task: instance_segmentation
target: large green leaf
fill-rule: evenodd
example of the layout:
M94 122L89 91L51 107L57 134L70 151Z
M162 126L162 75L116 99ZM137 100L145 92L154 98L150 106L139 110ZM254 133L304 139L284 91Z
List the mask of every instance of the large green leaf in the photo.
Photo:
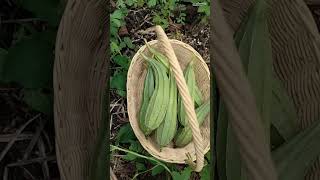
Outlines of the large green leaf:
M214 177L211 177L210 179L210 168L208 165L204 167L200 173L201 180L211 180L209 179L214 180Z
M42 19L48 21L49 24L54 26L58 25L60 18L60 7L59 0L18 0L19 4L25 9L31 12L37 17Z
M228 125L227 134L227 138L226 157L226 165L227 179L230 180L239 179L237 178L241 177L241 171L242 163L240 159L240 155L238 143L235 138L234 133L233 135L233 130L230 125L230 122Z
M11 82L11 81L16 82L22 85L27 88L40 88L51 82L52 82L53 60L54 58L52 45L44 41L36 39L24 39L9 49L7 59L4 65L3 79L6 81Z
M227 111L223 102L224 101L220 101L219 106L218 118L217 122L216 149L216 154L218 175L219 179L223 179L225 180L227 179L226 170L226 150L227 138L228 120L228 116Z
M155 167L153 170L152 168L152 172L151 175L154 176L155 176L163 172L164 172L165 169L161 166L159 166Z
M26 103L33 108L33 109L48 115L51 115L53 111L53 96L51 95L42 93L40 90L24 90L24 98L23 98Z
M249 20L245 33L246 38L241 41L239 49L241 58L243 61L248 60L247 69L247 75L253 92L256 98L258 110L259 110L262 119L266 128L266 134L268 138L270 129L269 126L270 123L271 105L272 90L271 92L272 68L272 51L271 42L269 36L267 21L266 16L266 10L267 4L263 1L257 1L254 7L253 13ZM241 48L245 47L245 49Z
M281 135L277 129L274 125L271 125L270 131L270 135L271 145L270 143L271 147L271 150L273 150L277 148L285 142L285 140Z
M128 123L124 125L120 128L120 129L117 135L116 140L116 145L118 145L120 143L130 143L131 141L136 139L136 137L134 133L130 124Z
M271 90L272 70L272 52L271 43L268 34L268 28L266 16L266 5L264 1L257 1L252 8L248 17L244 22L235 36L235 42L238 47L240 56L252 90L255 96L258 110L259 111L265 128L266 140L269 141L270 123L272 88ZM228 180L241 179L246 179L244 166L242 164L240 156L238 143L235 139L231 128L229 125L227 136L226 162L227 178Z
M123 71L116 71L111 78L110 83L110 88L115 89L117 93L121 96L125 97L126 93L125 94L126 90L126 84L127 72Z
M270 98L270 94L264 98L268 103L273 105L266 112L266 113L271 115L270 119L271 123L277 130L280 134L282 138L286 139L293 136L297 133L297 116L294 107L293 103L283 87L280 82L272 72L272 78L268 77L270 82L268 84L268 79L265 78L266 86L271 87L272 94ZM249 68L249 63L252 56L253 48L256 47L252 45L253 41L252 36L254 32L253 27L258 27L258 25L254 23L257 22L262 23L261 19L254 20L258 15L254 5L253 7L249 9L248 14L244 19L240 27L235 35L235 43L238 48L245 71L249 74L248 68L252 69L255 71L259 71L259 68L256 68L252 63L253 68ZM266 45L269 50L266 50L260 47L260 50L266 52L264 54L258 51L257 50L254 54L259 57L260 56L266 59L266 54L270 60L273 57L270 57L272 53L266 53L271 50L270 43L269 39ZM260 90L263 86L260 76L256 76L254 72L251 77L248 75L251 80L253 79L260 84ZM266 29L265 34L257 37L260 39L269 35ZM263 68L263 63L261 63L259 67ZM260 95L256 93L256 97L262 97ZM277 133L270 136L276 137ZM270 67L268 73L270 75ZM269 96L271 103L268 99ZM262 45L264 43L259 43ZM270 61L268 65L270 66Z
M282 86L280 81L275 77L274 77L272 81L272 91L273 95L271 101L272 99L272 106L271 110L272 114L271 120L272 124L277 130L281 136L284 140L289 140L287 139L291 138L298 133L298 117L294 106L292 101Z
M4 65L5 61L8 53L7 50L0 48L0 80L2 80Z
M189 166L185 168L181 171L179 172L174 171L172 172L172 176L173 180L189 180L192 172L192 170Z
M147 3L148 7L154 7L156 5L157 1L155 0L148 0Z
M130 59L126 56L116 55L116 56L112 58L115 63L119 65L126 70L128 70L130 65L129 62L130 64Z
M57 33L55 30L49 29L48 30L39 32L35 32L31 37L32 39L37 40L44 41L53 47L55 46L56 35Z
M316 123L301 132L293 138L291 139L283 145L272 152L273 156L279 176L279 180L303 180L308 169L320 154L320 146L319 142L320 136L320 122L316 120Z

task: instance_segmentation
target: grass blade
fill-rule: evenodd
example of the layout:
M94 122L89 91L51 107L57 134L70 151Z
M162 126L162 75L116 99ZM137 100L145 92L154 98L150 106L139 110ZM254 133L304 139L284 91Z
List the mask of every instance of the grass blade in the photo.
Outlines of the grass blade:
M273 158L275 162L279 177L279 179L284 180L303 180L307 169L308 169L320 154L320 144L318 143L320 138L320 122L316 120L316 123L308 128L304 130L297 135L289 141L272 152Z
M268 35L268 28L266 16L266 10L267 4L263 1L257 1L252 8L248 17L235 36L235 41L238 46L239 52L244 68L246 72L253 92L256 98L256 102L263 122L265 127L265 133L267 138L267 142L270 142L270 124L271 102L272 93L271 89L272 69L272 51L270 39ZM238 142L236 142L232 134L232 129L228 127L227 148L227 152L226 156L227 164L227 180L242 179L246 179L244 167L242 166L238 146Z
M267 140L269 141L270 123L270 113L272 92L271 90L272 68L272 49L270 40L266 16L266 10L267 4L263 1L257 1L254 11L253 23L253 27L248 27L248 31L252 31L252 36L251 40L249 44L250 48L248 68L248 78L257 101L257 106L260 111L262 119L266 129ZM245 40L244 43L248 43Z
M225 106L221 100L219 104L219 109L217 122L217 126L216 145L216 154L217 171L219 172L217 172L219 179L225 180L227 179L226 172L226 151L227 137L228 121L227 116L228 118L227 112Z
M238 143L235 138L233 132L232 128L231 128L230 124L228 124L227 135L227 139L226 158L226 164L227 180L230 180L239 179L239 177L241 177L242 164L241 163L239 148Z
M291 138L298 133L298 119L296 111L292 101L285 91L281 84L281 83L275 76L272 82L272 90L273 96L272 100L273 108L271 109L272 113L272 115L271 119L272 123L278 131L281 136L282 136L284 140L287 140Z

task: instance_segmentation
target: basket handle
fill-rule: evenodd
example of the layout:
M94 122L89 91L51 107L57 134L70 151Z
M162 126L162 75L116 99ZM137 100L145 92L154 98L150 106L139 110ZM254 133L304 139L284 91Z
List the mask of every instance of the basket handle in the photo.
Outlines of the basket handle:
M196 154L196 164L190 158L190 154L187 154L188 159L186 161L191 167L194 171L199 172L202 170L204 163L204 150L203 139L200 130L199 124L197 120L196 113L194 107L194 103L190 95L182 70L175 54L167 36L162 27L158 25L147 29L145 32L154 31L156 32L159 43L159 48L169 60L173 74L174 74L179 92L181 95L182 99L185 109L188 121L192 131L193 140Z

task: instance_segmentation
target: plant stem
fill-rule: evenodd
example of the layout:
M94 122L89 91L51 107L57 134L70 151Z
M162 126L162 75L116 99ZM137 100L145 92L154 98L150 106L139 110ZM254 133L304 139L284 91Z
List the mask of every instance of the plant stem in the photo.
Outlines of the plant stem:
M110 145L111 149L111 151L117 150L125 152L130 153L139 157L155 162L159 165L163 167L164 167L165 170L170 173L171 177L172 175L172 173L168 167L163 163L158 160L155 159L155 158L142 155L132 151L125 149L112 145Z

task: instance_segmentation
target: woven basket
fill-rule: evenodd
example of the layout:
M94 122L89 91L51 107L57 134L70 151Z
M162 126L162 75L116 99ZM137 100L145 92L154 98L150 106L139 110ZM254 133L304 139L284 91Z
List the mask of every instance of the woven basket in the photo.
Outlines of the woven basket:
M172 143L167 147L162 148L161 153L153 135L147 138L140 129L138 121L138 113L140 109L142 99L143 85L146 74L146 70L143 59L139 53L142 52L149 56L151 55L146 46L142 46L133 58L127 76L127 97L129 120L135 134L143 147L153 156L160 160L171 163L184 164L187 158L186 154L190 153L193 162L197 159L197 171L201 171L203 164L203 157L205 153L209 151L210 145L210 131L209 114L203 124L195 131L201 132L201 138L196 142L194 141L182 148L173 148ZM175 77L178 82L179 78L183 78L182 72L190 60L195 59L194 68L197 84L203 95L205 101L209 100L210 96L210 73L208 67L198 52L189 45L177 40L169 40L161 27L157 26L153 28L157 33L159 39L148 42L150 45L166 55L169 59L171 66L178 60L177 72L182 74L176 73ZM181 86L177 83L180 94L182 89L187 89L186 83ZM200 153L196 149L195 143L200 144L201 148ZM170 48L176 57L170 58L170 52ZM188 97L191 102L191 98L188 92ZM192 137L196 137L194 133ZM163 46L167 46L167 49Z

